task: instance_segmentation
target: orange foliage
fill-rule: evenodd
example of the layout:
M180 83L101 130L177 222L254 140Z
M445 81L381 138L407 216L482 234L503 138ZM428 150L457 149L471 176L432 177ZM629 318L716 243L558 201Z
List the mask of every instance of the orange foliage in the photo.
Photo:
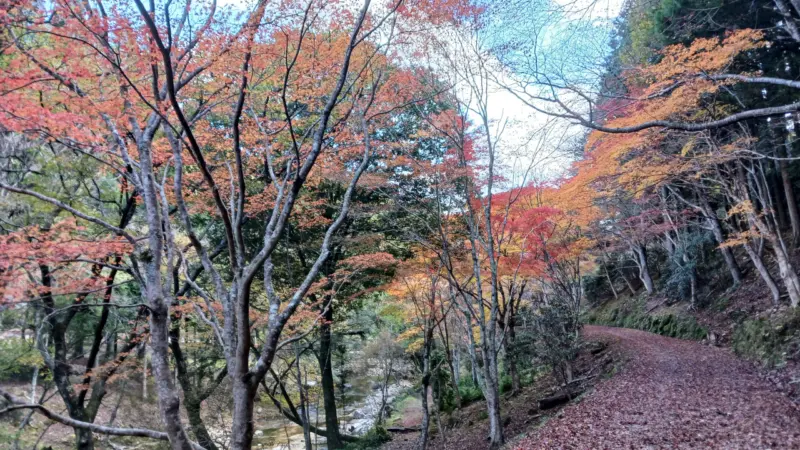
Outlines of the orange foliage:
M49 230L36 226L28 227L4 236L0 236L0 303L12 303L23 299L48 295L66 295L98 289L105 284L106 280L92 273L90 269L95 261L102 262L113 256L123 254L130 251L130 244L119 238L97 238L85 228L77 225L75 219L65 219L55 223ZM43 266L48 266L53 278L53 283L49 288L40 284L39 270Z

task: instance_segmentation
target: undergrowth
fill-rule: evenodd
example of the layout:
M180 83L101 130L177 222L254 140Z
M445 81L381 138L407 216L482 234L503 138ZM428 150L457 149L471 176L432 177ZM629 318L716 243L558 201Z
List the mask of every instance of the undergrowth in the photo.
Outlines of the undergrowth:
M636 308L625 308L613 307L615 308L591 310L584 317L584 323L637 329L675 338L698 340L705 338L707 334L707 329L698 324L694 317L680 316L671 313L659 315L649 315Z
M344 448L347 450L369 450L379 448L385 443L391 440L392 438L391 434L383 427L376 426L368 431L367 433L360 437L358 441L347 443Z
M733 351L740 357L760 363L767 367L780 366L788 359L800 354L800 314L792 312L768 317L753 318L744 313L738 314L734 311L727 313L732 331L728 342ZM708 334L708 330L699 324L694 317L665 313L649 315L644 312L645 304L644 299L633 298L619 301L613 301L585 312L583 319L584 323L637 329L671 337L696 340L704 339ZM730 297L723 296L706 307L716 313L721 313L727 309L731 302Z
M470 404L474 402L484 400L484 396L482 391L478 385L474 384L471 378L467 377L462 377L458 387L462 402L462 406ZM532 384L543 375L553 370L545 365L537 365L537 366L525 368L520 371L520 383L523 388ZM500 390L501 394L511 392L513 383L510 375L504 373L501 377Z
M796 313L789 316L773 320L763 318L743 320L735 327L731 337L731 347L737 355L747 359L758 361L765 365L770 367L783 364L793 349L797 349L800 339L800 317Z

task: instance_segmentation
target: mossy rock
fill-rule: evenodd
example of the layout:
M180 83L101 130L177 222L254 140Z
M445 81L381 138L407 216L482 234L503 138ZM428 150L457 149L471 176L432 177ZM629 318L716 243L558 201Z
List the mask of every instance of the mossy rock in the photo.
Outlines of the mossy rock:
M800 316L793 314L792 316L772 321L764 318L744 320L735 327L731 339L731 346L736 354L747 359L758 361L769 367L779 365L785 362L786 358L792 347L797 347L800 340Z
M626 312L614 307L605 314L588 314L586 322L599 325L614 326L637 329L671 337L696 340L700 340L706 337L708 330L698 324L695 318L688 316L679 316L672 314L652 316L636 310Z

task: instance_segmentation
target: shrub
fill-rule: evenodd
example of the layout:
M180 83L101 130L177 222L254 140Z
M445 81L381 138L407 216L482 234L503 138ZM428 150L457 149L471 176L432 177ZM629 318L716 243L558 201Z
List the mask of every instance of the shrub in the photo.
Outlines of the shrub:
M736 326L732 335L731 346L736 354L745 358L758 361L767 366L773 366L782 364L793 347L798 347L798 330L800 330L800 317L794 316L773 322L764 318L744 320Z
M511 376L506 374L501 376L500 385L500 392L503 393L509 392L512 390L512 386L513 382L512 381Z
M483 393L480 388L480 387L473 384L471 379L462 379L462 382L460 383L459 390L462 400L465 405L476 401L484 399Z
M635 310L624 315L619 309L615 308L608 312L585 315L585 323L638 329L666 336L686 339L701 340L707 336L707 329L698 324L694 317L680 316L672 314L651 316Z
M344 448L347 450L370 450L380 448L385 443L391 440L391 435L385 428L378 426L371 429L356 442L347 443Z
M44 365L44 363L39 352L31 343L20 338L9 338L11 339L0 340L0 380L18 380L22 379L29 380L34 371L35 367Z

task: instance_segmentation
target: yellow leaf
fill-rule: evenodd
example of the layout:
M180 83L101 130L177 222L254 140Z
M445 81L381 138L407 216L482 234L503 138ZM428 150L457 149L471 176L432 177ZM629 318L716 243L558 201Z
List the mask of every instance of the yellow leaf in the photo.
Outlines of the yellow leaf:
M696 142L696 138L692 136L682 148L681 152L681 156L685 157L694 147Z

